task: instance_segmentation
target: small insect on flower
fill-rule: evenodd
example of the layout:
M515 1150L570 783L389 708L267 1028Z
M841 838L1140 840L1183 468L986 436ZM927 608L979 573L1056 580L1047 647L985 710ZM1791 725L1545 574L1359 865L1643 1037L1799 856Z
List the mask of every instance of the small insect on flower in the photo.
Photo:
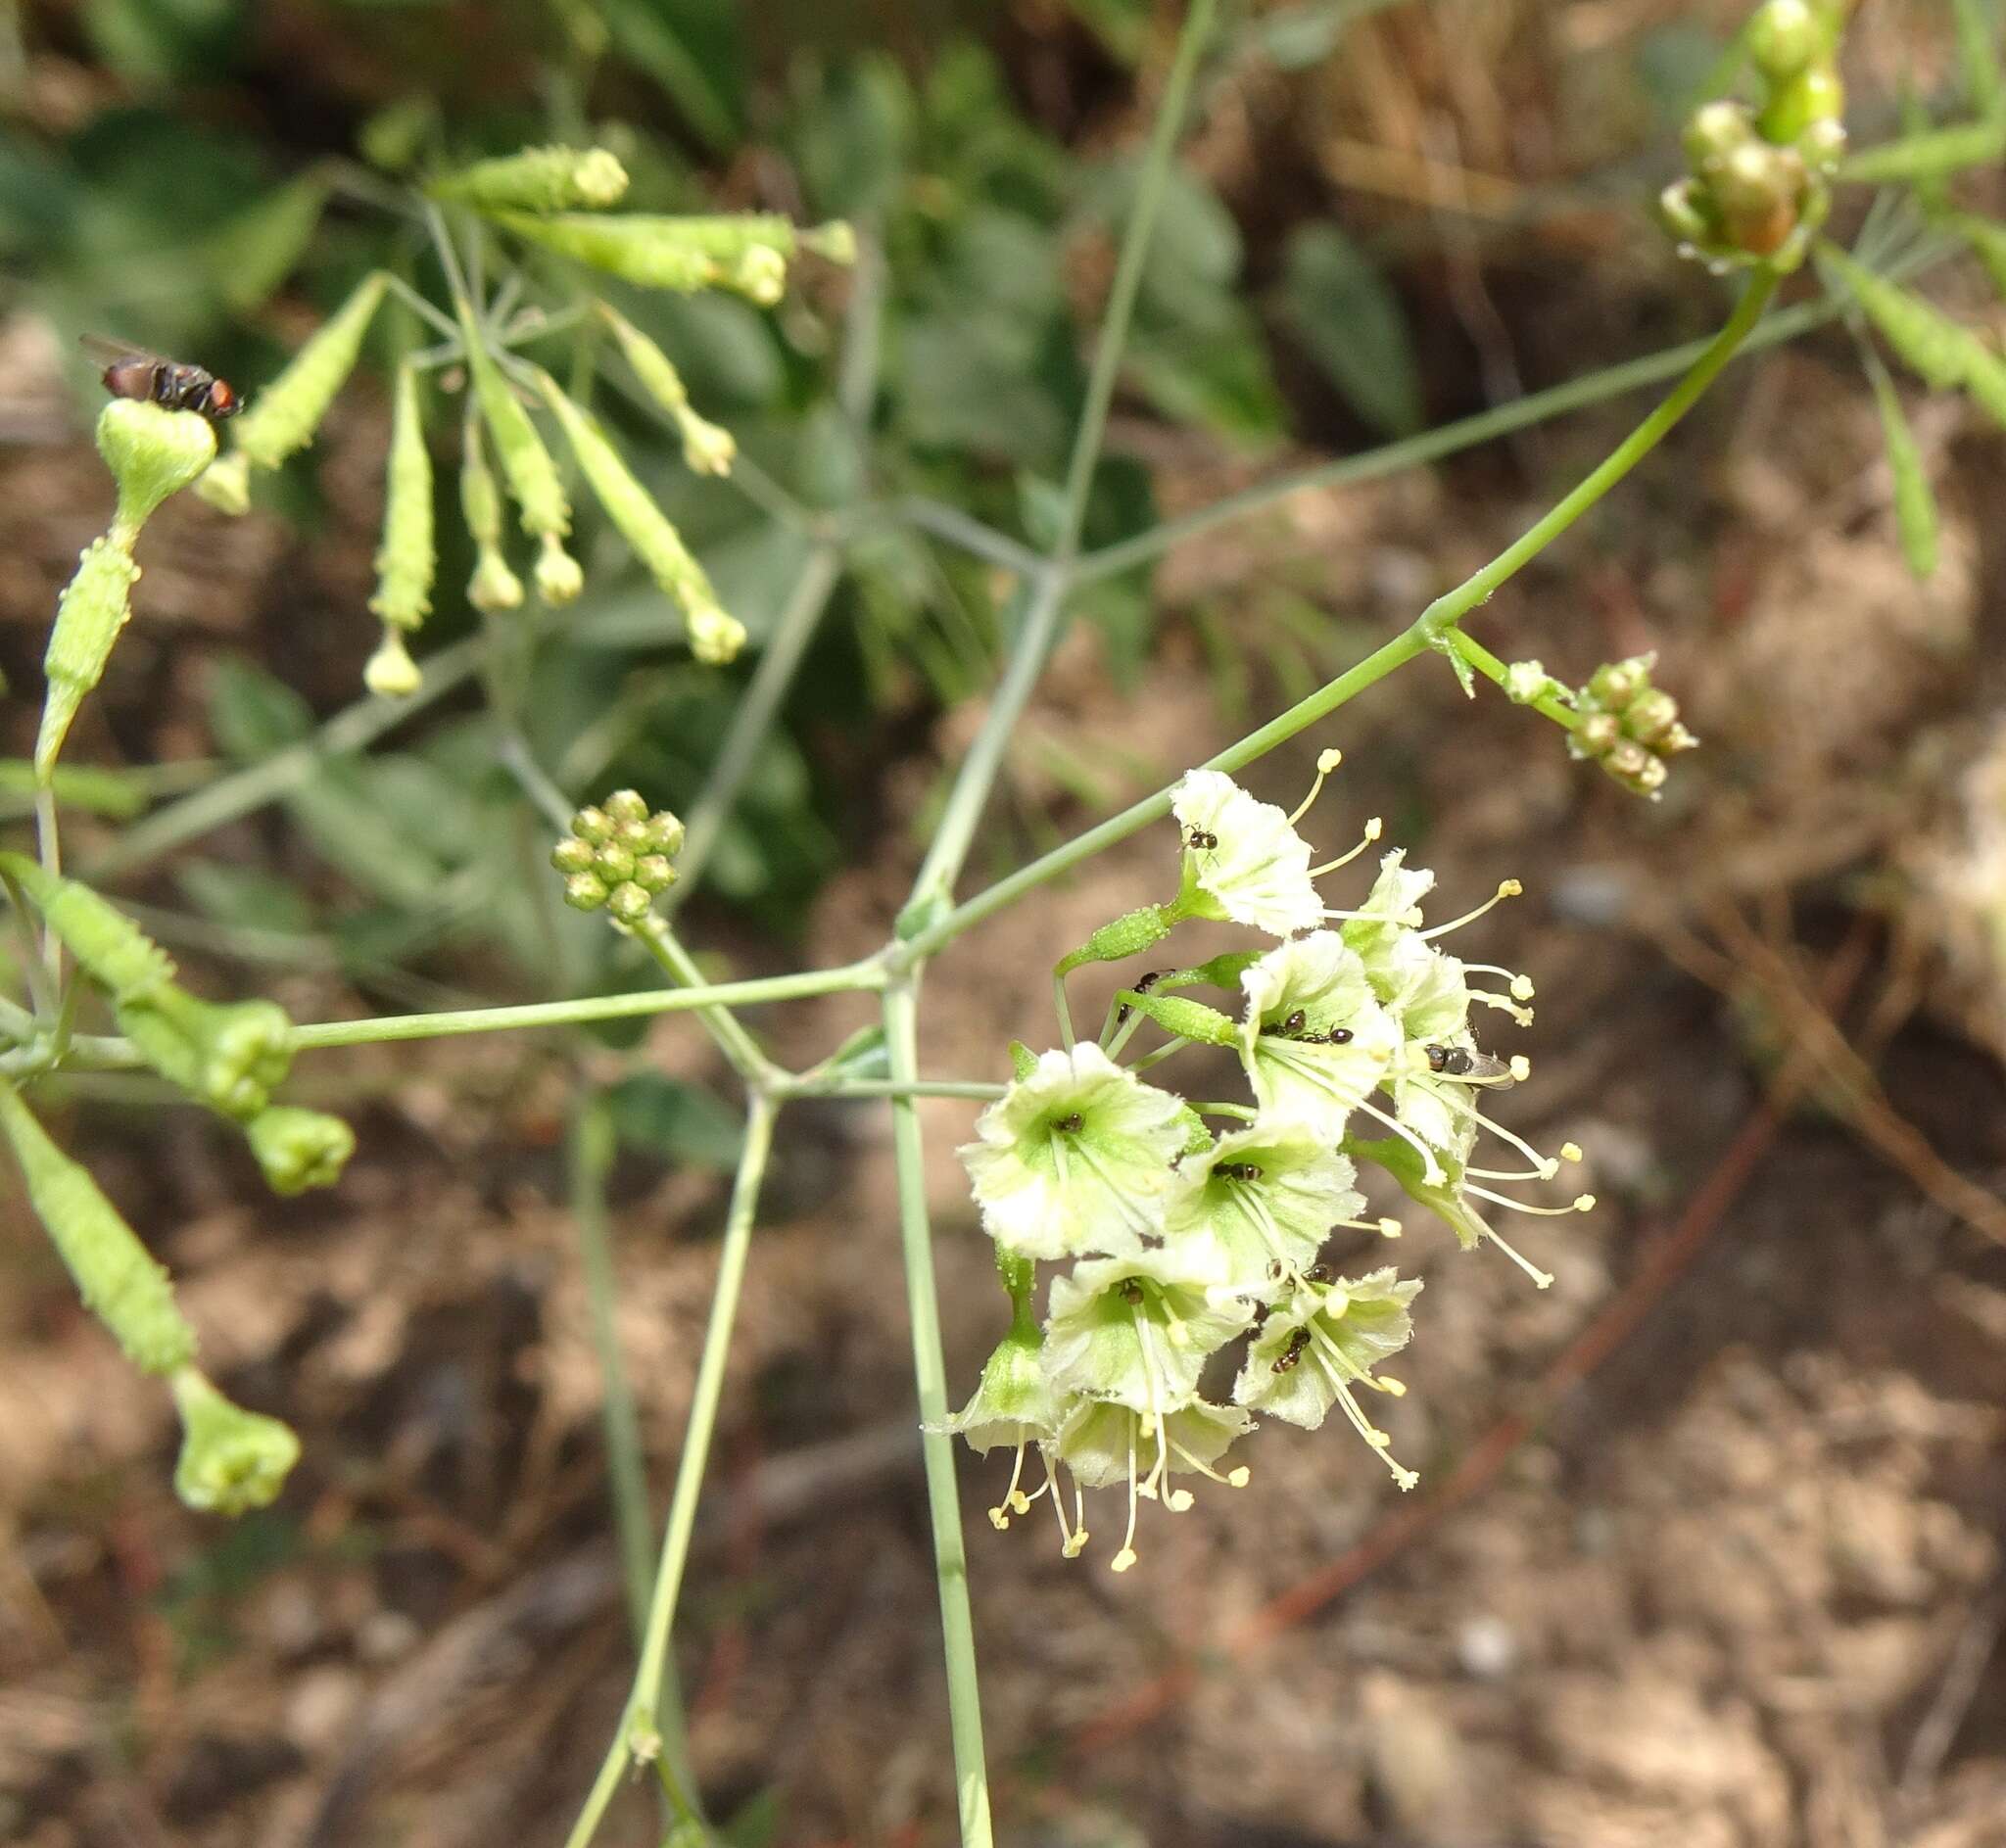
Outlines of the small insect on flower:
M1424 1048L1430 1073L1487 1085L1500 1090L1509 1088L1517 1081L1517 1074L1507 1061L1474 1048L1430 1043Z
M203 367L173 360L96 336L83 336L80 343L103 362L101 377L105 388L115 397L157 403L168 409L193 411L215 420L235 416L241 408L241 399L228 383Z
M1187 829L1184 845L1193 851L1213 851L1218 849L1219 843L1218 835L1215 831L1194 826Z
M1271 1363L1271 1371L1276 1375L1288 1373L1299 1363L1303 1351L1310 1344L1313 1338L1308 1327L1299 1327L1293 1332L1285 1349Z

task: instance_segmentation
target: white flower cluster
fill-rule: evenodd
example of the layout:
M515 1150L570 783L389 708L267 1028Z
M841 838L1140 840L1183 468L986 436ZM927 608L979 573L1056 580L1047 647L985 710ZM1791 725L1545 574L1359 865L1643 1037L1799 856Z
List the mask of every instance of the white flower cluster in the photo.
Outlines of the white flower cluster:
M1408 1343L1417 1282L1384 1269L1338 1278L1318 1256L1336 1228L1398 1235L1397 1220L1365 1220L1354 1161L1373 1161L1452 1225L1465 1247L1496 1239L1483 1205L1516 1205L1483 1182L1552 1178L1559 1166L1478 1110L1478 1094L1527 1076L1527 1062L1485 1054L1469 1028L1475 1004L1529 1021L1527 978L1447 955L1436 940L1485 909L1428 930L1420 910L1434 879L1392 850L1360 909L1328 910L1313 883L1378 839L1376 820L1353 851L1317 868L1290 814L1256 800L1220 772L1192 771L1172 804L1184 847L1178 897L1109 924L1059 969L1135 954L1189 917L1241 924L1280 942L1184 970L1152 971L1119 994L1100 1039L1018 1058L1018 1076L961 1152L1016 1312L973 1398L947 1425L980 1451L1011 1445L1016 1467L992 1521L1000 1528L1049 1493L1068 1557L1086 1544L1082 1489L1126 1485L1127 1527L1113 1568L1132 1565L1138 1500L1189 1507L1178 1473L1240 1485L1248 1472L1214 1467L1261 1412L1313 1429L1336 1407L1408 1488L1418 1478L1392 1459L1359 1394L1405 1390L1374 1368ZM1137 1074L1192 1040L1235 1049L1255 1103L1194 1106ZM1228 1403L1210 1402L1200 1390L1210 1356L1249 1336ZM1493 1132L1531 1165L1504 1171L1471 1165L1479 1132ZM1146 1020L1170 1034L1168 1045L1125 1066L1122 1053ZM1238 1018L1173 991L1203 985L1238 992ZM1038 1260L1071 1263L1051 1281L1044 1318L1034 1308ZM1045 1480L1027 1493L1024 1466L1034 1448ZM1542 1288L1552 1280L1510 1252ZM1338 759L1319 759L1317 787ZM1207 1114L1235 1125L1215 1135Z

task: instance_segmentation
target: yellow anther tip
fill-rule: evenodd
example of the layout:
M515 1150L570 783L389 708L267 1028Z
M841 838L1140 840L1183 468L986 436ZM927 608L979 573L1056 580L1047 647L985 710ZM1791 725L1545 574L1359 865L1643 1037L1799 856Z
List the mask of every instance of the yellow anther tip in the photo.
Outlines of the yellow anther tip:
M1581 1212L1587 1212L1593 1210L1596 1205L1596 1197L1590 1193L1583 1193L1575 1198L1572 1204L1575 1210Z
M1501 898L1516 897L1522 894L1523 887L1520 881L1514 878L1508 878L1500 882L1497 895Z
M1528 1057L1522 1054L1512 1056L1508 1063L1508 1068L1513 1079L1522 1082L1531 1076L1531 1063Z
M1380 838L1383 832L1383 819L1375 816L1369 819L1366 823L1363 830L1364 838L1369 841L1375 841Z
M988 1518L993 1528L999 1532L1007 1530L1010 1524L1010 1515L1003 1506L996 1506L987 1510Z
M1194 1505L1194 1497L1189 1491L1179 1490L1174 1492L1168 1497L1166 1505L1173 1512L1181 1513L1189 1510Z
M1408 1388L1404 1382L1393 1376L1378 1376L1370 1382L1380 1390L1392 1397L1401 1398L1407 1394Z
M1316 767L1319 774L1327 776L1335 771L1343 761L1343 754L1340 748L1332 747L1320 752L1316 761Z
M1404 1227L1401 1219L1390 1217L1383 1217L1377 1222L1380 1235L1388 1239L1396 1239L1402 1236Z
M1132 1548L1124 1547L1113 1557L1110 1563L1110 1570L1116 1573L1126 1573L1136 1562L1137 1556Z
M1578 1144L1571 1141L1562 1144L1559 1153L1559 1159L1566 1162L1580 1162L1584 1158L1584 1152Z
M1236 1489L1245 1487L1251 1479L1251 1470L1245 1466L1237 1466L1229 1472L1226 1479L1229 1486Z

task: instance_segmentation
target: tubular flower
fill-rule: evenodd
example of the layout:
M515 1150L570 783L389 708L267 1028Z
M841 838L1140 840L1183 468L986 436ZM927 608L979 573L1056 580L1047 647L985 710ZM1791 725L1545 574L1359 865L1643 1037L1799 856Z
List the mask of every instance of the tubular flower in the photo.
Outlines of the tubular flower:
M1183 833L1187 887L1193 895L1186 913L1252 926L1279 938L1317 924L1322 910L1310 876L1311 851L1279 808L1257 800L1221 772L1199 770L1186 773L1173 799L1173 813Z
M1420 1280L1401 1280L1391 1268L1329 1284L1300 1283L1269 1315L1252 1344L1234 1389L1235 1402L1313 1430L1319 1428L1333 1405L1341 1406L1349 1422L1386 1463L1403 1489L1412 1488L1419 1478L1388 1454L1389 1439L1364 1414L1352 1389L1360 1385L1398 1396L1405 1388L1373 1378L1372 1367L1407 1345L1411 1335L1409 1305L1422 1287Z
M333 400L357 362L364 336L388 286L388 277L380 270L365 277L339 309L304 345L280 375L262 391L233 425L233 447L259 467L273 468L310 442Z
M1168 1411L1191 1398L1207 1356L1246 1329L1252 1310L1218 1288L1218 1271L1195 1269L1190 1253L1146 1252L1129 1256L1088 1259L1052 1281L1044 1364L1048 1378L1064 1392L1116 1401L1149 1413Z
M1003 1250L1027 1257L1053 1259L1088 1253L1128 1254L1159 1229L1175 1177L1170 1164L1186 1140L1178 1100L1146 1084L1088 1043L1071 1049L1047 1051L977 1122L977 1140L959 1150L987 1232Z
M1288 1279L1311 1267L1334 1225L1353 1224L1364 1202L1354 1186L1355 1166L1306 1124L1259 1120L1247 1129L1233 1131L1179 1163L1180 1186L1167 1212L1163 1235L1170 1248L1182 1254L1197 1246L1228 1291L1263 1300Z
M1251 965L1240 977L1246 1008L1239 1030L1240 1053L1262 1114L1299 1120L1333 1142L1342 1135L1349 1114L1362 1106L1379 1083L1399 1042L1398 1028L1373 996L1362 962L1333 931L1323 930L1287 942Z
M1027 1511L1030 1500L1052 1487L1050 1456L1042 1451L1046 1483L1027 1496L1020 1487L1027 1449L1055 1440L1064 1414L1063 1398L1048 1379L1041 1359L1045 1336L1031 1307L1030 1265L1026 1262L1024 1289L1014 1295L1013 1324L984 1365L979 1387L966 1405L936 1428L961 1438L981 1455L1006 1445L1013 1449L1013 1470L1002 1500L987 1511L992 1525L1002 1531L1014 1515Z

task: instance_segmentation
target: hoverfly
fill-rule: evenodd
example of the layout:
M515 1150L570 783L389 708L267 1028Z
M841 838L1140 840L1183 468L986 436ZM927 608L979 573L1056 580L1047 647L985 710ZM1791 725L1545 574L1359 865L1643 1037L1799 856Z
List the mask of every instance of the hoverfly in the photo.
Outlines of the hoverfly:
M84 336L80 342L102 364L101 378L106 389L115 397L157 403L168 409L193 411L214 420L234 416L241 408L241 400L231 385L203 367L163 357L152 353L94 336Z
M1425 1049L1429 1072L1500 1089L1509 1088L1516 1080L1507 1062L1474 1048L1430 1043Z

